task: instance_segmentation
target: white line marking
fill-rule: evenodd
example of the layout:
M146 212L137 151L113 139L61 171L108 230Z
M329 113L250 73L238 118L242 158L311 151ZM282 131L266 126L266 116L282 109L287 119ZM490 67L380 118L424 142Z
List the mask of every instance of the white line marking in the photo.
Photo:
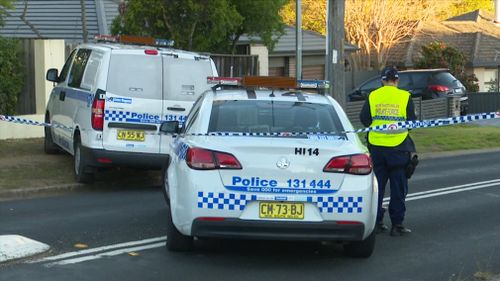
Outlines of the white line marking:
M46 244L40 242L23 236L17 235L0 235L0 263L5 262L11 260L23 258L27 257L47 251L50 247Z
M71 259L67 259L46 264L47 267L49 267L57 265L63 265L72 264L93 260L98 259L104 257L108 257L118 255L129 252L139 251L149 249L161 247L162 247L166 244L163 242L159 243L151 244L148 245L135 247L116 250L107 252L101 253L94 255L85 256Z
M419 192L413 193L407 195L406 201L409 201L423 198L427 198L437 196L465 191L482 188L493 186L500 185L500 179L495 179L497 180L493 180L473 183L468 184L449 187ZM389 201L390 197L385 197L383 201L385 203ZM445 192L449 190L451 192ZM427 194L429 196L423 196ZM415 197L417 199L411 199Z
M46 257L38 260L30 261L27 263L37 263L41 262L57 260L82 255L94 253L107 250L125 247L139 245L166 240L166 236L157 237L148 239L133 241L116 244L105 246L89 249L66 253L55 256Z

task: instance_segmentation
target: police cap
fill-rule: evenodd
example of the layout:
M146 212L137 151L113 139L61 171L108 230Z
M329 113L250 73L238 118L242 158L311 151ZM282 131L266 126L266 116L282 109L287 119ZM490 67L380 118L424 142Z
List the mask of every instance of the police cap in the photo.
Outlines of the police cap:
M399 74L397 69L393 66L386 66L382 71L381 75L381 79L387 81L394 81L398 79L399 79Z

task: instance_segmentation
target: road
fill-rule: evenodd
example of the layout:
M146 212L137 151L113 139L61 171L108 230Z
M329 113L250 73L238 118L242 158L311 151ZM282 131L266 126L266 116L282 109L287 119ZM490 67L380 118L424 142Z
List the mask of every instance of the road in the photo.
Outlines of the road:
M117 190L89 190L48 198L0 202L0 234L19 234L48 244L53 248L50 252L34 259L11 262L0 266L0 280L236 280L464 280L479 271L500 274L500 152L496 152L422 160L417 172L411 180L407 208L407 225L415 231L408 237L392 237L386 234L378 235L375 253L370 259L355 259L342 256L341 245L297 242L241 241L197 241L196 251L188 253L168 253L165 248L164 202L159 187L147 187ZM76 253L75 243L87 244L89 248Z

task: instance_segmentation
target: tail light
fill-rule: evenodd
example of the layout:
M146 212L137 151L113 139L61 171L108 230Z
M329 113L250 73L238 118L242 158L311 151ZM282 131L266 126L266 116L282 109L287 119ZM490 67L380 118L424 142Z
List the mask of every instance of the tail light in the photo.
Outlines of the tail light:
M343 173L353 174L358 175L366 175L371 173L373 165L371 159L368 155L364 154L354 154L356 155L351 155L336 157L332 158L323 169L324 172Z
M241 165L237 159L232 154L204 149L200 148L189 148L187 152L186 158L186 162L189 167L193 169L203 170L222 169L241 169Z
M441 85L430 85L429 88L430 90L438 92L447 92L451 89L449 87Z
M103 130L104 120L105 96L105 92L99 89L100 90L97 90L95 98L92 104L91 113L91 124L93 129L102 131Z

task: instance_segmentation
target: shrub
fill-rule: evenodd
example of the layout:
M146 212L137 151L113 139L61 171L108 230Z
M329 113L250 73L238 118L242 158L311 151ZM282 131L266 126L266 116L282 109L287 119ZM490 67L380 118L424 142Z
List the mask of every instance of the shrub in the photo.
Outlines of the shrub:
M17 39L7 38L0 37L0 114L7 115L12 115L16 113L16 107L19 96L23 88L24 82L24 72L25 74L23 51L21 41Z
M442 42L433 42L422 47L421 53L422 57L416 61L416 66L419 68L448 68L453 75L462 82L469 92L476 92L479 90L478 79L474 74L469 74L465 72L465 67L467 60L464 54L455 48L449 46Z

